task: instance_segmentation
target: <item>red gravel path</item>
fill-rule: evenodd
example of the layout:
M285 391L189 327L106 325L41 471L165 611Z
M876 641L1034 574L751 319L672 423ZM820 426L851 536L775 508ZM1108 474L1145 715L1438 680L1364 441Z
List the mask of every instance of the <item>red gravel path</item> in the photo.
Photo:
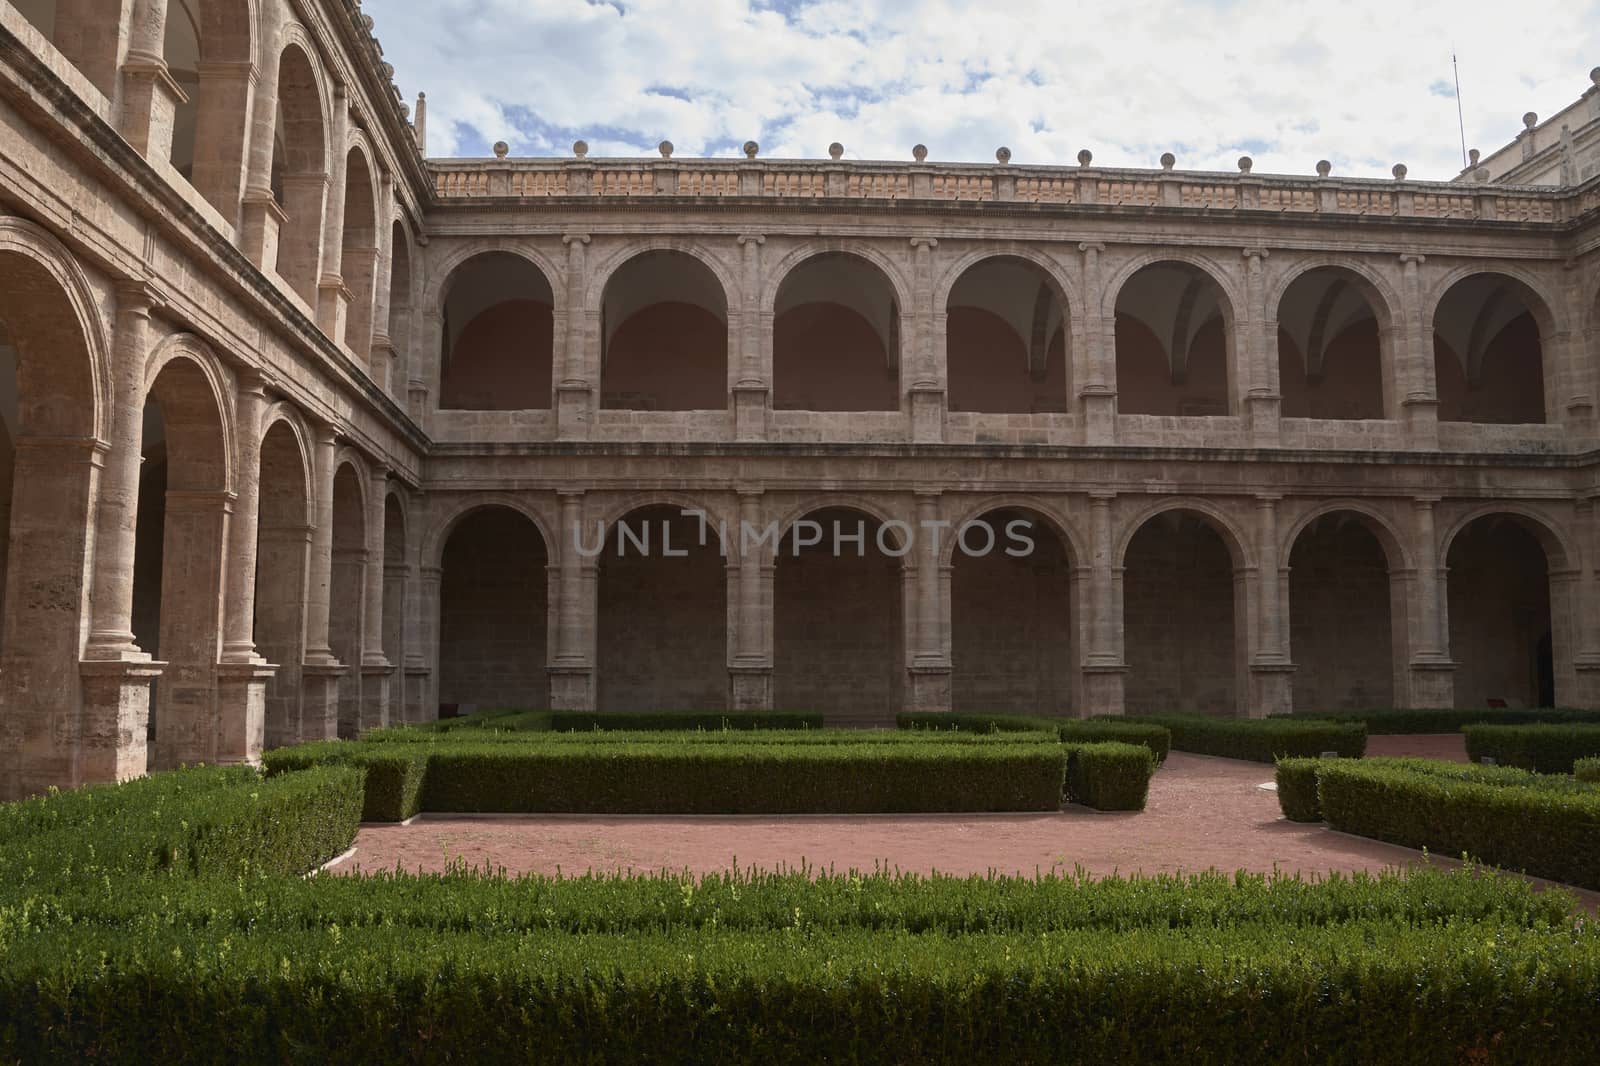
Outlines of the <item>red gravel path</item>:
M1173 752L1153 781L1146 812L1102 813L1075 806L1057 813L952 815L776 816L422 815L409 826L366 824L358 833L355 855L337 868L341 874L390 869L437 871L458 858L473 866L503 867L508 873L661 870L721 871L731 867L798 865L870 870L877 866L915 871L1029 873L1082 866L1094 874L1223 870L1326 872L1380 869L1419 861L1420 852L1282 819L1275 792L1258 787L1274 777L1268 765ZM1372 738L1371 754L1417 754L1464 759L1459 738ZM1600 903L1600 893L1582 893L1589 909Z

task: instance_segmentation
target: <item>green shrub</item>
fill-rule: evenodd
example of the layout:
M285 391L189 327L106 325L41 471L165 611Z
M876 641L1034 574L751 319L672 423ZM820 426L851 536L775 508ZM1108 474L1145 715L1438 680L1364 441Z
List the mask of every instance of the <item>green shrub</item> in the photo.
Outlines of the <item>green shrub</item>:
M1192 716L1140 716L1129 720L1159 724L1169 730L1173 749L1187 752L1268 763L1287 757L1316 757L1331 751L1344 758L1360 758L1365 752L1366 731L1359 722L1247 718ZM1118 719L1095 719L1094 721L1114 721Z
M1490 864L1588 888L1600 888L1600 792L1565 779L1549 786L1514 783L1510 778L1470 773L1504 768L1462 767L1450 772L1432 772L1385 760L1329 761L1317 770L1319 798L1325 819L1336 829L1408 846L1454 855L1466 854Z
M360 768L364 773L364 798L361 816L362 821L381 822L403 821L421 811L421 799L431 749L421 744L373 743L345 741L324 741L269 751L263 757L263 767L269 777L322 765L345 765Z
M903 730L921 730L937 732L1009 733L1030 732L1055 732L1058 728L1061 720L1045 716L1009 714L983 714L940 712L904 712L896 715L896 727Z
M1304 822L1320 822L1323 818L1318 800L1317 785L1317 771L1323 760L1312 758L1286 758L1277 760L1275 776L1277 795L1283 815L1291 821Z
M1162 726L1107 717L1090 719L1069 719L1022 715L994 715L934 712L915 712L896 715L898 729L947 732L1000 733L1018 734L1054 731L1065 744L1115 742L1138 744L1149 748L1159 762L1164 762L1170 747L1170 732Z
M0 804L0 844L56 829L63 829L136 813L142 809L158 809L164 805L220 789L251 784L259 778L254 768L242 765L227 767L198 766L174 772L159 773L118 784L95 784L72 790L55 790L18 802Z
M1517 725L1480 724L1463 727L1468 755L1475 763L1489 756L1498 764L1513 766L1547 774L1572 774L1577 758L1600 756L1600 725L1567 724Z
M1064 744L1113 742L1140 745L1149 749L1158 763L1164 763L1171 747L1171 733L1166 727L1145 722L1124 721L1109 717L1105 718L1062 720L1058 724L1058 735Z
M1070 744L1065 788L1068 799L1099 810L1142 811L1146 804L1149 782L1157 767L1156 756L1144 745L1114 742Z
M1573 774L1579 782L1600 783L1600 758L1582 758L1575 761Z
M1600 723L1600 710L1537 708L1378 708L1350 711L1310 711L1270 716L1275 719L1315 719L1364 723L1369 735L1433 734L1454 734L1466 725L1477 723L1507 724L1562 723Z
M770 711L659 711L640 713L592 712L553 712L550 716L550 729L560 732L623 731L739 730L792 730L821 729L824 723L823 714L815 712Z

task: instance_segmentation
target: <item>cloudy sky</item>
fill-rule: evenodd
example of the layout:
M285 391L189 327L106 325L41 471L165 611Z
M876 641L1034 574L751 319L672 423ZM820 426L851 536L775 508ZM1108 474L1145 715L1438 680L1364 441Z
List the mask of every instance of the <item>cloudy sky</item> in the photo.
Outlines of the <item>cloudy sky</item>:
M569 155L573 140L584 138L595 156L650 156L664 137L679 155L735 156L746 139L760 141L763 156L823 158L831 141L844 143L848 159L909 159L912 144L926 143L934 160L989 161L1004 143L1018 163L1072 164L1082 147L1107 166L1154 166L1164 150L1176 153L1179 168L1233 170L1240 153L1254 157L1256 172L1311 173L1318 158L1331 159L1337 175L1386 176L1394 162L1406 162L1413 178L1449 178L1462 164L1450 55L1459 56L1467 144L1487 153L1514 137L1527 110L1548 117L1581 95L1600 56L1600 1L1376 0L1007 0L365 0L404 96L428 93L430 156L485 156L503 138L516 156Z

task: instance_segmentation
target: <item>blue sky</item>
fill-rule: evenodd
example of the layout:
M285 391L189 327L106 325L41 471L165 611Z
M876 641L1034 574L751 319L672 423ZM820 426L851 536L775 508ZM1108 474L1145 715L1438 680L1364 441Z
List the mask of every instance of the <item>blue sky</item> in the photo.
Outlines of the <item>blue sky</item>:
M1239 154L1252 155L1257 172L1312 173L1317 159L1330 159L1337 175L1384 176L1399 161L1417 178L1447 178L1459 171L1461 148L1451 67L1452 50L1459 56L1468 145L1488 152L1514 138L1526 110L1550 115L1580 96L1600 55L1600 0L1519 3L1269 0L1120 0L1114 4L1040 0L972 3L942 0L365 0L404 96L428 93L430 156L485 156L497 139L509 142L513 155L568 156L573 140L586 139L594 156L652 156L660 139L672 140L677 156L736 155L744 140L760 141L763 156L824 158L829 142L842 142L848 159L909 159L912 145L925 142L933 160L989 161L1000 144L1012 148L1014 163L1070 164L1087 147L1099 165L1155 166L1162 152L1174 151L1180 168L1233 170Z

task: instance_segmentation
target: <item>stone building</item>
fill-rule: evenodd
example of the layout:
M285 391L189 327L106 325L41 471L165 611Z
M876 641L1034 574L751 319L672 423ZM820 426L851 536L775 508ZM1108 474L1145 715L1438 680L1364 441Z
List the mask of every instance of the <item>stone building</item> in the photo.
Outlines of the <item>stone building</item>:
M1270 175L1095 167L935 162L806 160L649 158L424 160L423 114L410 115L354 0L0 0L0 570L0 798L184 763L255 760L263 747L437 715L441 706L818 707L840 722L881 723L901 707L1098 713L1160 710L1259 715L1292 707L1600 703L1596 381L1600 341L1600 176L1511 186L1484 172L1458 183ZM976 520L1033 530L1026 556L966 551L962 533ZM842 552L795 535L810 521L847 531ZM1594 89L1570 111L1568 141L1600 108ZM726 528L776 530L783 538L701 535Z

